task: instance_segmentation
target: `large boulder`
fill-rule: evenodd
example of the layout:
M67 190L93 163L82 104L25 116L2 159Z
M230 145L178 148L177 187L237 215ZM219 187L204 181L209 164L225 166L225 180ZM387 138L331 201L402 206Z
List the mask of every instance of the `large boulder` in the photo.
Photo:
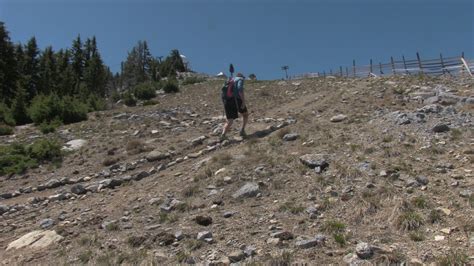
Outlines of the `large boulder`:
M233 194L232 197L236 199L236 198L253 197L257 196L260 191L259 186L258 184L254 183L246 183L245 185L241 187L238 191Z
M328 159L328 155L324 154L308 154L304 155L299 158L302 163L307 166L314 169L319 168L321 169L319 170L323 170L329 166Z
M146 155L146 159L151 162L152 161L157 161L169 158L170 156L170 154L168 153L162 152L158 150L154 150L150 152L150 153Z
M74 151L78 150L83 147L83 146L87 144L87 140L81 139L74 139L76 140L72 140L66 143L64 147L62 149L66 151Z
M30 248L35 249L44 248L49 246L62 240L64 238L59 235L54 231L50 230L45 231L41 230L37 230L29 233L10 243L7 248L7 251L11 249Z

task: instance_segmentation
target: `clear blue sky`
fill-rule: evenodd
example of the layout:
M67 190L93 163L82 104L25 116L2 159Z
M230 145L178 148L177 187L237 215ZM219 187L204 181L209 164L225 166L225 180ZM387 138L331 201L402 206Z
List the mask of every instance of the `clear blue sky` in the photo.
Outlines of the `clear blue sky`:
M245 74L254 73L261 79L273 79L282 77L281 65L288 65L290 74L321 71L351 65L354 58L358 64L368 64L370 57L376 62L389 62L390 55L399 59L403 53L407 58L415 59L418 50L423 58L439 57L440 51L446 56L459 55L463 50L468 58L474 58L474 0L324 0L320 1L290 0L285 1L277 0L175 0L171 1L121 0L0 0L0 21L5 22L13 41L25 43L31 36L35 36L41 48L51 44L55 50L71 46L72 40L79 34L84 38L95 35L104 61L114 71L118 71L129 50L140 40L147 40L154 56L167 55L171 49L176 48L190 59L192 68L199 72L214 74L228 69L229 62L233 62L237 70Z

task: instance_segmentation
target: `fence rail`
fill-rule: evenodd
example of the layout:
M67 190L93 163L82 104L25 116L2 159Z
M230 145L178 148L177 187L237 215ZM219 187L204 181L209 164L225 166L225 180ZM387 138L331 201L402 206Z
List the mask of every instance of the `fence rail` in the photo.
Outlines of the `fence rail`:
M395 60L392 56L389 63L374 63L371 58L368 65L357 65L355 60L352 61L352 66L340 67L334 71L332 69L328 72L325 71L321 72L306 73L293 76L296 79L300 78L323 77L327 76L350 77L388 76L395 75L428 75L432 76L449 75L453 76L466 75L473 77L474 65L474 60L464 58L464 52L461 56L447 57L443 57L441 53L439 58L429 59L421 59L420 53L417 53L417 58L406 60L404 56Z

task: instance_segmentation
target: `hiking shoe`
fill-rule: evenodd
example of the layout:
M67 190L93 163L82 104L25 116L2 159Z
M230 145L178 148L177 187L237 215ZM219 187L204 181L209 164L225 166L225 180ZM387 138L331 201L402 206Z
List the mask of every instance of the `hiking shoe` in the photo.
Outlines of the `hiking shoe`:
M246 137L247 135L245 131L246 130L241 129L243 130L241 130L239 135L242 137Z

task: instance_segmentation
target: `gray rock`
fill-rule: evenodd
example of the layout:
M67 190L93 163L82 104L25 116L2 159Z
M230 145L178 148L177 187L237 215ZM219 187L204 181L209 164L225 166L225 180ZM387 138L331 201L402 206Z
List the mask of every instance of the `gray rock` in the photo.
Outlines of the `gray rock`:
M246 246L243 252L244 252L245 256L250 257L255 255L256 253L256 248L252 246Z
M292 141L296 140L299 136L298 134L294 133L290 133L283 136L283 138L284 141Z
M53 219L51 219L47 218L49 219L44 219L40 221L40 227L43 229L47 229L53 227L55 223Z
M277 238L281 240L289 240L294 238L294 236L291 232L287 231L277 231L279 232L272 233L270 236L273 238Z
M58 194L52 195L47 198L51 201L60 201L64 200L69 199L71 195L68 193L60 193Z
M9 211L9 207L5 205L1 204L0 205L0 215L1 215Z
M176 208L176 206L180 204L182 202L173 198L167 198L160 206L160 210L166 212L170 212Z
M368 244L364 242L361 242L357 244L355 252L360 259L370 259L373 255L373 247Z
M213 222L213 221L212 217L208 216L203 216L199 215L195 217L195 220L197 224L204 226L208 226L212 224Z
M208 138L205 136L201 136L196 138L192 140L191 139L191 144L194 146L200 145L204 143L202 142Z
M93 183L88 185L84 188L88 191L93 192L97 192L99 189L99 184L97 183Z
M347 120L347 116L343 114L339 114L339 115L334 116L330 118L330 121L333 122L341 122L345 120L346 118Z
M428 104L430 105L425 105L425 106L417 110L417 112L428 113L440 113L443 109L443 107L439 105L435 104Z
M255 183L246 183L245 185L241 187L238 191L233 194L232 197L236 199L236 198L253 197L257 196L258 193L260 193L259 185Z
M419 176L415 178L417 182L421 184L422 185L427 185L429 182L428 178L425 176Z
M79 195L86 194L87 192L87 190L80 184L76 184L71 187L71 193Z
M295 243L296 247L300 248L305 249L317 246L321 246L325 243L326 239L326 237L321 235L319 235L314 238L306 240L302 240L298 241Z
M176 239L176 240L180 241L180 240L184 239L184 233L183 235L182 231L177 231L177 233L176 231L174 235Z
M157 161L166 159L170 157L171 155L169 153L165 153L157 150L153 150L155 151L152 151L148 154L147 154L145 158L149 161Z
M13 197L13 194L11 193L2 193L4 194L0 194L0 198L5 199L9 199Z
M231 263L235 263L240 261L244 259L245 259L246 255L245 254L242 250L237 250L228 255L228 258Z
M152 198L147 202L151 205L156 205L160 203L161 201L161 199L159 198Z
M197 240L202 240L204 241L206 239L212 239L212 237L213 237L211 232L209 231L202 231L197 234Z
M324 154L307 154L305 155L304 155L299 158L302 163L307 166L313 169L315 169L319 167L319 170L322 171L326 169L329 165L327 158L328 156Z
M445 124L439 124L435 126L432 129L433 132L436 133L442 133L446 132L450 130L449 126Z
M143 171L137 174L132 178L137 181L138 181L151 175L148 172L144 171Z
M72 140L64 144L66 145L62 148L62 149L66 151L75 151L80 149L87 144L87 140L81 139L74 139L76 140Z
M460 191L459 195L462 197L467 198L471 197L472 195L472 191L468 189Z
M116 187L116 186L120 186L122 184L122 180L120 179L105 179L99 182L99 189L104 188L108 188L112 189Z
M225 218L229 218L233 216L234 214L234 212L230 211L226 212L224 212L223 217Z
M434 96L430 97L424 100L424 103L426 103L430 105L433 104L438 103L440 100L439 96Z

